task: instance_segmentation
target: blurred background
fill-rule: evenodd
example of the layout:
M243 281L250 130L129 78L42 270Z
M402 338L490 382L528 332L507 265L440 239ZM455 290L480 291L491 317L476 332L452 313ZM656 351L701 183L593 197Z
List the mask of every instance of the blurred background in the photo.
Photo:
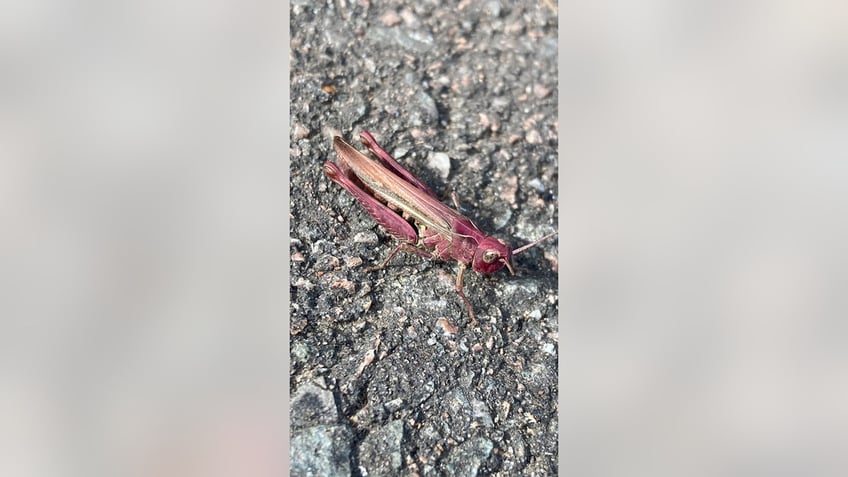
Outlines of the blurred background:
M848 8L839 1L691 2L596 2L560 5L560 198L561 214L560 459L564 475L845 475L848 471L848 325L845 318L848 83ZM287 4L199 1L94 4L37 0L4 3L0 23L0 215L3 225L0 246L0 475L281 475L287 471L287 275Z
M848 471L848 322L846 318L846 189L848 173L848 8L841 2L759 2L649 1L570 4L560 12L561 84L561 337L561 469L564 475L846 475Z
M0 252L0 301L0 475L281 475L285 470L287 309L282 295L287 291L286 174L286 5L273 3L213 2L66 2L38 0L3 4L0 20L0 215L3 225Z

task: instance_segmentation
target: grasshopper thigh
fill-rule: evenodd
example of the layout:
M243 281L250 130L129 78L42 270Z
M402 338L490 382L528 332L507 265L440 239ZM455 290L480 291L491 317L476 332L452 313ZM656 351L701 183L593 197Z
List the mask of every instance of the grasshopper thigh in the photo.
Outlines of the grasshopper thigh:
M393 236L399 240L414 243L418 241L418 235L413 226L396 213L354 183L350 178L343 174L338 165L329 161L324 164L324 170L327 176L354 196L371 216Z

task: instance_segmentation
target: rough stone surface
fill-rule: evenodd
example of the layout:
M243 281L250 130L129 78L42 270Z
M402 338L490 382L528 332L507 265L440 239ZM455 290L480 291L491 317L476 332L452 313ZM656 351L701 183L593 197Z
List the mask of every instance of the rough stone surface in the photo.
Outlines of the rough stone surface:
M465 476L470 477L477 476L482 463L489 457L494 446L490 440L481 437L477 437L469 440L459 445L452 450L444 464L444 469L448 475L457 476Z
M293 475L504 475L555 475L557 462L557 274L545 256L556 253L556 238L515 257L516 277L504 270L486 277L469 270L465 275L465 293L472 302L479 324L473 327L454 288L456 264L425 260L413 254L399 253L382 271L364 271L382 262L396 244L348 193L325 177L322 164L336 157L330 140L336 133L361 150L357 134L368 129L386 150L398 152L398 161L452 207L451 192L456 192L464 213L482 229L518 247L557 228L557 16L547 3L492 1L441 5L436 2L298 2L291 5L291 101L294 146L291 156L291 205L293 250L303 259L291 263L291 330L293 407ZM448 169L428 163L438 152L449 158ZM347 257L360 257L362 266L348 266ZM313 450L315 457L296 454ZM364 357L374 358L363 368Z
M305 383L299 387L292 395L290 412L292 429L297 429L318 423L325 424L335 424L338 420L338 415L332 392L321 388L311 383Z
M350 446L352 434L347 426L339 425L332 426L324 425L318 425L303 430L292 435L291 444L291 477L321 476L334 477L347 477L351 476L350 451Z
M362 442L359 449L359 466L367 471L368 475L373 477L397 475L403 463L401 446L403 435L403 422L399 420L394 420L368 434Z

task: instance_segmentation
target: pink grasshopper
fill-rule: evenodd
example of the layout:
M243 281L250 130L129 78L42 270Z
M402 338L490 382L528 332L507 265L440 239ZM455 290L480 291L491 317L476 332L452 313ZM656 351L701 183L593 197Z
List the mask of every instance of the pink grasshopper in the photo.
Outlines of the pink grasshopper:
M353 195L373 218L401 243L389 253L381 265L367 269L368 272L384 268L399 251L409 251L429 259L456 260L459 264L456 285L456 291L464 302L473 323L477 324L471 303L463 292L463 274L469 265L479 273L492 273L506 266L513 275L512 257L555 235L551 234L514 250L505 242L485 234L469 219L461 214L456 194L452 196L456 210L441 203L434 192L399 164L383 149L379 146L369 132L361 131L360 140L377 158L379 162L372 160L348 144L339 136L334 137L333 145L339 157L338 165L330 161L324 163L324 171L329 178Z

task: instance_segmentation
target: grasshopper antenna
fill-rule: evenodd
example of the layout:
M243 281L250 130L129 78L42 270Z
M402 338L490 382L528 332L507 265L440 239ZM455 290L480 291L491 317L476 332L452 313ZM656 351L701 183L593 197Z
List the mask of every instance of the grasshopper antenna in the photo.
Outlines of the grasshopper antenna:
M543 241L555 236L559 232L554 232L547 235L533 242L520 247L512 251L512 255L516 255L538 244Z

